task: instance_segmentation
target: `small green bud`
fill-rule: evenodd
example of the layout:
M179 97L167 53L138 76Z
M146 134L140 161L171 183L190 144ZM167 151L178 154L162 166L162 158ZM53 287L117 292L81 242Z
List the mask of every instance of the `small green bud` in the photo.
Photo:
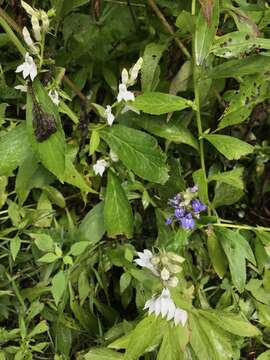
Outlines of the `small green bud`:
M174 261L175 262L182 263L186 260L184 258L172 252L168 252L167 255L168 256L170 260Z
M160 257L159 256L155 256L151 258L150 262L154 265L158 265L160 262Z
M178 273L182 271L182 267L178 265L174 264L168 264L168 268L170 272L174 274Z

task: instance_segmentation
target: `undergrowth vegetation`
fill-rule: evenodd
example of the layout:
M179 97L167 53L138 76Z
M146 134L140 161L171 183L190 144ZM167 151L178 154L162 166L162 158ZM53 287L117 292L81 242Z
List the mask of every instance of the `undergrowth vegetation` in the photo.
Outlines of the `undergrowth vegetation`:
M89 360L189 360L270 359L270 216L269 148L270 8L267 1L259 0L120 0L0 0L0 317L0 360L66 359Z

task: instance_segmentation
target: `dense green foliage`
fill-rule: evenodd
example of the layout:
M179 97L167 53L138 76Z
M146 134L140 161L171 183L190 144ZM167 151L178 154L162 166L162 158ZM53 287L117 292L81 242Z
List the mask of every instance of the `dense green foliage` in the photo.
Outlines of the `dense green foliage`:
M270 9L266 0L229 0L36 0L24 2L0 0L0 302L0 360L46 359L109 360L191 360L270 359L270 281L269 147ZM179 192L186 201L185 206L193 217L168 219L172 211L170 200ZM164 306L157 310L157 302L168 290L171 297L165 299L172 306L174 318ZM203 209L197 212L189 196L200 197L196 204ZM151 309L154 301L156 313L148 314L144 307ZM150 257L146 267L141 260L147 253Z

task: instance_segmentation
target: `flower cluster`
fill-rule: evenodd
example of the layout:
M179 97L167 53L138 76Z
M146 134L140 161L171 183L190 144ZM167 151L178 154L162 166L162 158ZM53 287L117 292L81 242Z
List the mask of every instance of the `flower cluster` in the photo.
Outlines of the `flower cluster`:
M138 258L134 260L139 266L149 269L154 275L160 278L164 287L176 287L178 284L178 278L175 276L182 271L182 267L179 264L183 263L186 260L180 256L175 254L176 253L162 251L158 254L154 254L149 250L146 249L142 252L138 252Z
M153 313L157 316L161 315L162 317L167 319L168 321L173 320L175 325L181 323L184 327L188 316L186 311L176 307L168 287L176 287L178 284L178 279L175 275L183 270L180 264L185 260L180 256L171 252L160 251L159 254L154 254L149 250L146 249L142 252L138 252L138 258L134 260L139 266L149 269L155 276L159 277L163 285L163 289L160 295L154 294L150 299L146 301L144 308L149 310L149 315Z
M177 308L171 296L169 289L164 288L159 296L155 295L145 303L144 310L149 308L149 315L153 313L157 316L161 315L162 317L167 319L168 321L173 320L176 327L180 322L184 326L186 323L188 316L187 312L183 309Z
M185 229L194 229L195 225L195 219L200 219L200 213L206 210L207 206L201 202L198 198L198 188L195 184L195 186L186 189L185 191L178 194L171 199L169 199L168 204L173 208L173 214L167 218L166 222L169 226L175 220L179 222L181 227Z

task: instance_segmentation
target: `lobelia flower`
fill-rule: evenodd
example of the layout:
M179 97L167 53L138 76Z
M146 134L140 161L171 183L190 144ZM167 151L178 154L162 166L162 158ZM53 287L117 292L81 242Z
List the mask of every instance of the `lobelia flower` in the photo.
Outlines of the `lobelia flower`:
M102 176L105 170L108 165L107 161L103 159L99 160L98 160L94 166L93 164L93 170L96 175L98 175Z
M28 90L27 86L25 85L18 85L14 87L15 89L20 91L23 92L27 92Z
M162 319L166 317L167 321L174 320L175 326L181 323L184 326L186 323L188 316L187 312L184 310L176 307L173 300L172 301L171 295L169 289L164 288L160 296L155 295L145 303L144 310L146 309L150 310L148 311L149 315L153 313L157 316L161 315Z
M23 37L25 42L29 48L34 54L38 53L38 50L34 44L34 43L28 30L25 26L22 31Z
M117 101L120 102L123 100L126 101L133 101L135 100L135 96L134 95L131 91L127 90L127 88L125 84L124 83L120 83L119 86L119 91L117 97Z
M28 51L25 55L25 58L24 63L18 66L15 71L17 73L21 72L23 73L23 77L24 79L28 76L30 76L32 82L37 75L37 68L35 63L33 59L29 54Z
M206 210L207 208L207 206L201 202L201 201L197 199L193 199L191 202L192 207L195 213L198 213Z
M50 97L53 103L57 106L59 105L60 101L59 97L59 93L55 90L50 90L48 94Z
M134 260L135 263L142 267L149 269L154 275L159 276L159 274L156 267L151 261L154 257L153 253L150 250L146 249L142 252L137 252L138 258Z
M108 125L111 126L113 124L115 117L112 113L111 110L111 106L109 105L106 106L105 114L107 121Z
M195 226L195 222L193 218L191 213L188 213L186 216L180 219L181 223L181 226L185 229L193 229Z

